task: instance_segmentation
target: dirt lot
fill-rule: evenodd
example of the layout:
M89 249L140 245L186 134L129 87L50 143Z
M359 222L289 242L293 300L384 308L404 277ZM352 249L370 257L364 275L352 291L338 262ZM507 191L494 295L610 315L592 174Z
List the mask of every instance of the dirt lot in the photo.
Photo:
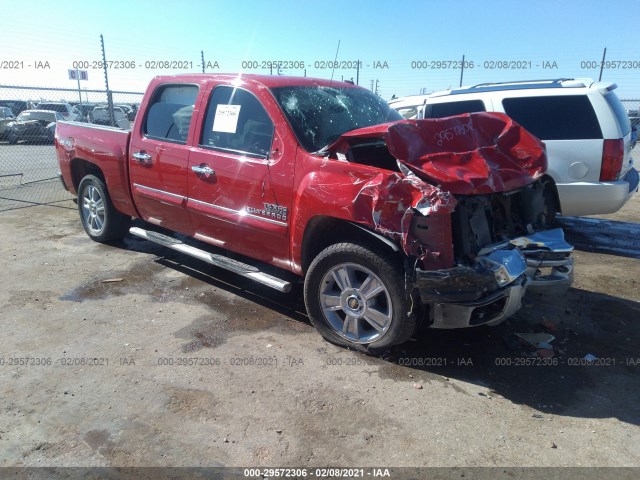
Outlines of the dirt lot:
M0 299L2 321L0 449L1 466L469 466L640 466L640 224L640 195L609 221L571 220L568 235L578 243L575 286L563 297L530 296L518 316L498 328L443 332L427 331L378 359L326 344L310 325L304 311L300 288L284 296L131 237L121 247L93 244L82 231L72 202L0 212L0 252L3 284ZM509 334L520 332L544 332L543 320L553 322L555 357L544 365ZM587 353L599 357L595 364L583 365Z

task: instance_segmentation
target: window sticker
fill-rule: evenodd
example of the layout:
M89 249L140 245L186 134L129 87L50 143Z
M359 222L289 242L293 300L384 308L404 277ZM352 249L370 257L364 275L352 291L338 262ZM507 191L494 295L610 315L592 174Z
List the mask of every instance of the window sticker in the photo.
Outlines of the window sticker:
M218 104L217 106L213 124L212 131L217 132L236 133L240 109L241 105L228 105Z

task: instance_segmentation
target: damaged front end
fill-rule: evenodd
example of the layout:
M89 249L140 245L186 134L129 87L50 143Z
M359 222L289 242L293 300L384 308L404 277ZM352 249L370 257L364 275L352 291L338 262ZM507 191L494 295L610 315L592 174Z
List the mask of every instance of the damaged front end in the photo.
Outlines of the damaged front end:
M470 201L461 200L453 214L452 230L454 241L455 267L433 270L418 266L415 270L417 288L423 303L431 305L430 318L433 328L460 328L481 325L496 325L520 310L522 298L528 289L542 293L561 293L569 288L573 280L573 260L570 255L574 247L565 242L562 229L539 230L531 234L518 235L518 230L523 227L532 229L531 224L511 224L509 230L502 230L496 219L496 210L482 208L478 210L478 197ZM491 206L491 202L479 202L485 207ZM474 207L469 209L468 203Z
M359 145L371 150L372 140L378 135L383 139L385 147L398 164L397 173L382 174L362 187L353 204L355 220L374 226L376 231L398 242L409 259L413 259L412 280L422 302L429 307L429 322L433 328L461 328L482 325L496 325L520 310L525 291L561 292L569 287L573 280L572 246L566 243L561 229L551 227L557 207L557 192L552 179L545 175L546 158L543 144L506 116L498 114L472 114L443 119L396 123L348 133L334 148L336 155L357 161Z

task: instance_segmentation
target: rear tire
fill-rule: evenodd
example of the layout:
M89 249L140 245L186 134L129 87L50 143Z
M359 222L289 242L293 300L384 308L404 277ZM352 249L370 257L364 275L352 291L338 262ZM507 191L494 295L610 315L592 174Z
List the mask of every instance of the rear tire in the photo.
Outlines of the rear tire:
M101 179L93 175L87 175L82 180L78 188L78 208L83 227L88 236L96 242L105 243L122 239L128 232L132 218L121 213L114 207L105 184Z
M17 144L18 140L16 135L12 133L10 133L9 132L8 139L9 144L13 145Z
M327 247L312 262L305 277L304 294L306 307L312 324L325 339L337 345L375 354L386 348L402 343L412 336L416 327L416 314L411 295L406 291L404 268L399 259L376 249L357 244L341 243Z

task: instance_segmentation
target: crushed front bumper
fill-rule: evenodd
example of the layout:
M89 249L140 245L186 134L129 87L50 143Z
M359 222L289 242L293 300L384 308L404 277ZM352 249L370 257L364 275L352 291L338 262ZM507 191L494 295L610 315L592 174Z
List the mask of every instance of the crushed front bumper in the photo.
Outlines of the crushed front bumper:
M416 269L416 283L422 302L430 305L431 328L463 328L481 325L497 325L521 309L522 300L528 288L541 292L550 291L561 292L569 288L573 280L573 259L569 256L573 248L565 242L562 229L554 229L515 239L485 248L478 255L472 265L460 265L450 269L431 271Z
M510 243L518 248L526 258L527 268L527 275L531 281L529 287L530 291L538 293L563 293L573 284L573 258L569 257L574 248L564 240L564 232L559 228L513 239Z

